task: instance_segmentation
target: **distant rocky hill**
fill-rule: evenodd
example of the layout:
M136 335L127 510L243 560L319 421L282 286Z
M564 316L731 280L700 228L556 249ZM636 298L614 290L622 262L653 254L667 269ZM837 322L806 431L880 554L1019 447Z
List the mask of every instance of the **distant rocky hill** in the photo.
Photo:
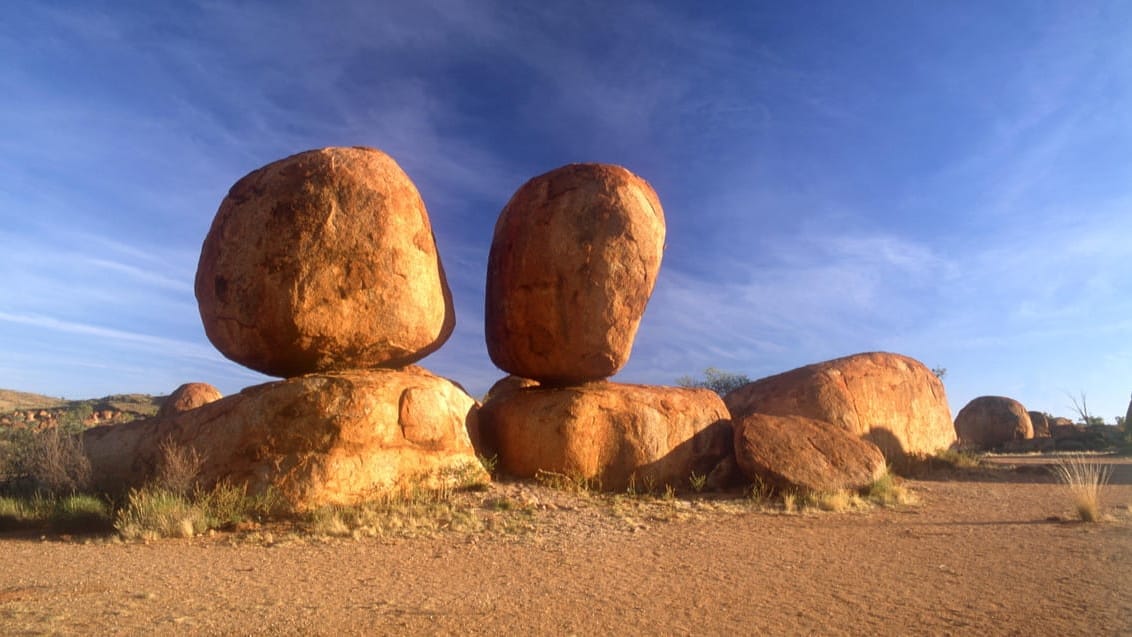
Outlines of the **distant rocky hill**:
M13 427L41 429L59 425L82 427L124 422L155 415L166 397L141 394L117 394L94 399L70 400L0 388L0 427Z

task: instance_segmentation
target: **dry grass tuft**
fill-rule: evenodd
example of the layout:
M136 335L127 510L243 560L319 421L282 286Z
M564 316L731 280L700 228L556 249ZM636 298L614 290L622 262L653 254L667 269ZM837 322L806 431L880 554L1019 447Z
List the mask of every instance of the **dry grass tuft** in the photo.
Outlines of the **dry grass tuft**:
M898 481L892 472L888 471L866 489L865 494L869 501L881 506L897 506L914 504L918 502L914 494Z
M1111 466L1082 455L1078 454L1064 457L1053 468L1054 473L1068 488L1080 520L1087 522L1097 522L1101 520L1100 496L1111 475Z

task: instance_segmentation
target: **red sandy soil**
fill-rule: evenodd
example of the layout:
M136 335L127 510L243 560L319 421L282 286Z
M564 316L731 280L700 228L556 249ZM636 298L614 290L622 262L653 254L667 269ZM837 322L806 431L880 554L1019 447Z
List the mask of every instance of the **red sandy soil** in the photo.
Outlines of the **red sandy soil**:
M540 486L503 484L470 497L536 499L528 531L441 532L414 538L250 540L237 534L143 543L5 537L0 540L0 634L94 634L699 635L1132 635L1132 459L1113 459L1115 474L1102 498L1107 522L1077 523L1068 494L1039 465L1049 458L996 458L1020 466L1016 471L951 472L904 483L919 497L920 505L849 513L807 511L797 515L748 505L676 500L612 506L606 498L555 492Z

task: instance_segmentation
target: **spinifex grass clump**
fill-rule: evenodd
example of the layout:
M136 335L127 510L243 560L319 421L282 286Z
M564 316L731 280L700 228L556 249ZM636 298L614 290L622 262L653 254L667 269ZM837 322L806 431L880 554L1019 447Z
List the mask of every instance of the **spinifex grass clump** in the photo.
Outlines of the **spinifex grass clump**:
M1100 494L1111 476L1111 466L1082 455L1071 455L1060 460L1054 467L1054 473L1068 487L1078 514L1081 520L1087 522L1096 522L1100 520Z

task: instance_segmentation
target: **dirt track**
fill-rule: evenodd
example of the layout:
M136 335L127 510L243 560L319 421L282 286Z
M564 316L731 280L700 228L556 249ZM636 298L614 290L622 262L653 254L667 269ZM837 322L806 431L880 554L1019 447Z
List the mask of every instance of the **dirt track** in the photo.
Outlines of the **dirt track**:
M542 493L543 501L559 504L536 512L532 532L465 535L449 532L418 539L309 540L265 544L234 541L230 536L133 544L0 539L0 634L508 634L585 635L614 634L1129 635L1132 627L1132 461L1123 458L1103 499L1111 520L1100 524L1074 523L1067 493L1040 470L970 476L960 481L909 481L920 506L863 513L810 513L736 512L668 502L651 504L628 515L615 515L593 498Z

